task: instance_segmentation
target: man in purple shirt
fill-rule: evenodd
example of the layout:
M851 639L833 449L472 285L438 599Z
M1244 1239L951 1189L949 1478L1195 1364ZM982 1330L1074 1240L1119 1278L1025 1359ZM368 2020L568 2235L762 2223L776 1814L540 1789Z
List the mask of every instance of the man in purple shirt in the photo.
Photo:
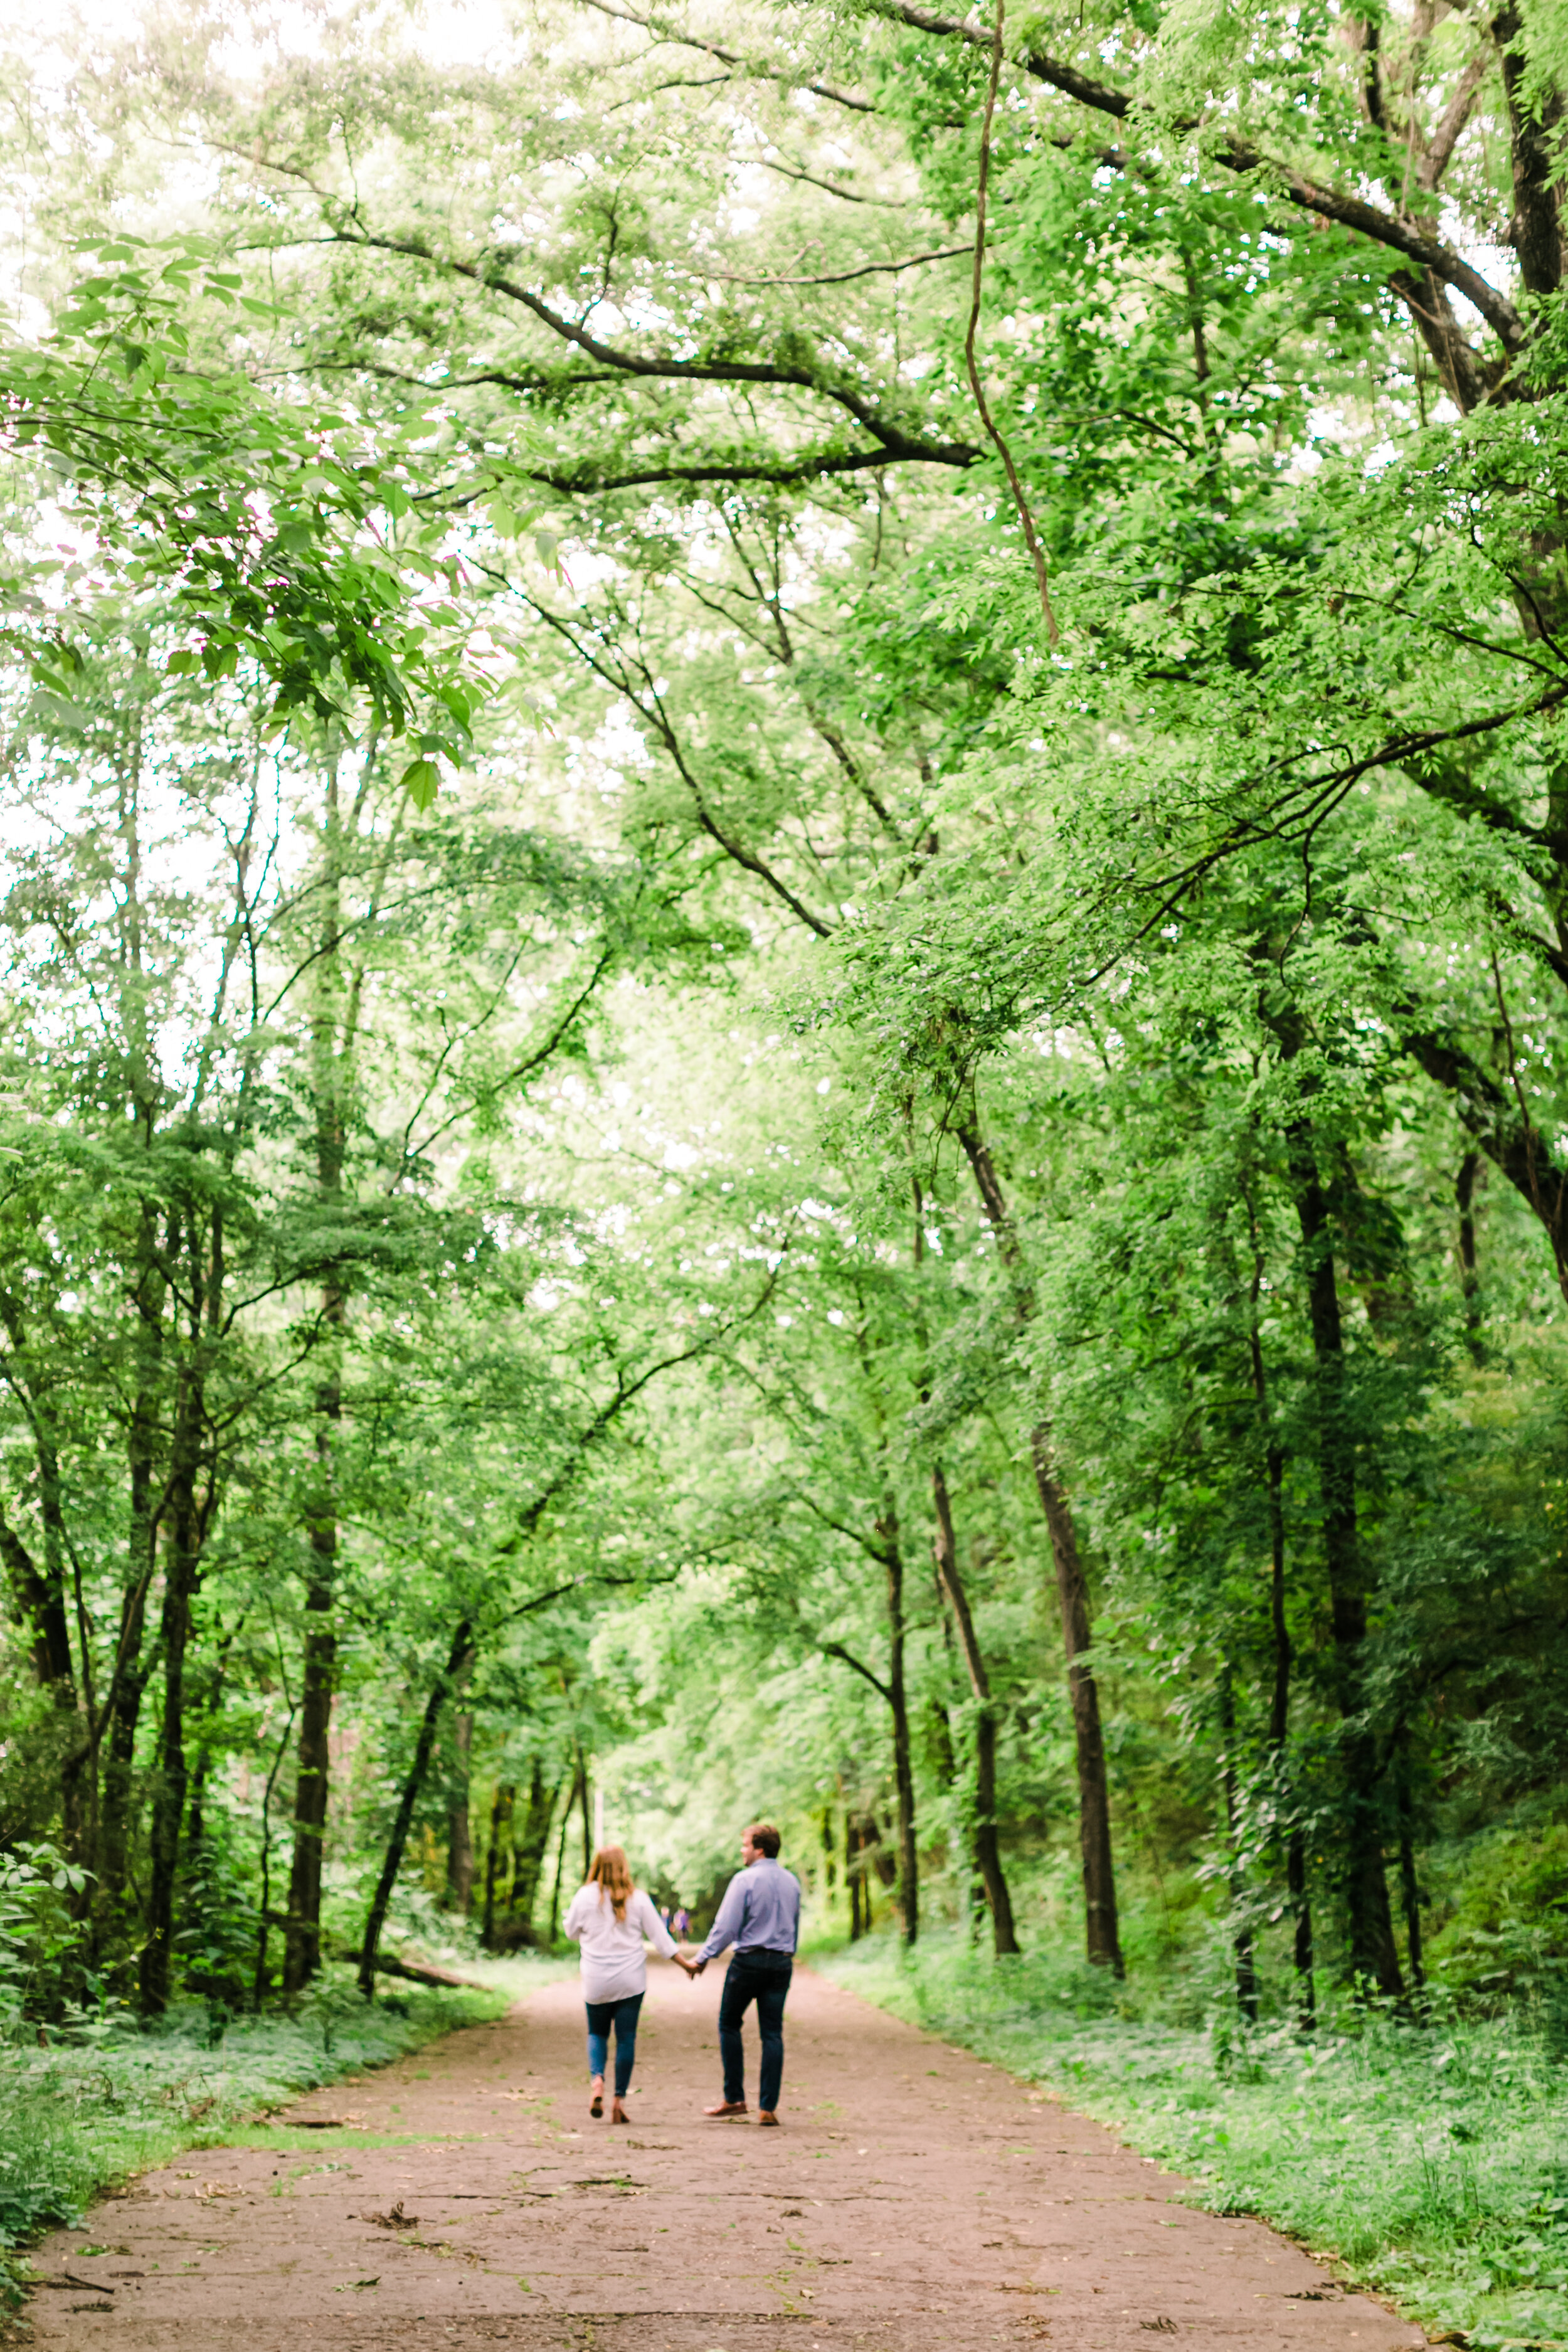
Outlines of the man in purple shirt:
M710 1931L694 1962L680 1962L694 1978L727 1946L734 1946L721 1996L718 2029L723 2072L721 2102L704 2110L708 2116L726 2118L746 2115L742 2025L747 2007L755 2000L762 2043L759 2121L763 2126L776 2126L784 2058L783 2019L797 1943L801 1890L797 1879L779 1864L780 1832L769 1823L748 1826L741 1843L742 1868L730 1882Z

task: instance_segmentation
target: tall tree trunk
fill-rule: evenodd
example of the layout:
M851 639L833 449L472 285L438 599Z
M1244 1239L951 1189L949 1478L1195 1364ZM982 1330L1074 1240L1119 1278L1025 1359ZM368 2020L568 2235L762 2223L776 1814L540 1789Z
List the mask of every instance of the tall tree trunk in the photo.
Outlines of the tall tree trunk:
M514 1785L497 1782L492 1800L485 1873L481 1942L486 1949L495 1949L495 1926L497 1904L497 1886L503 1834L510 1829L516 1793Z
M1466 1343L1473 1360L1479 1362L1482 1357L1479 1283L1478 1276L1474 1200L1477 1179L1484 1165L1481 1153L1473 1148L1462 1157L1456 1184L1456 1201L1458 1213L1458 1247Z
M847 1807L845 1817L845 1874L849 1899L849 1938L852 1943L862 1937L863 1889L862 1874L858 1865L859 1833L858 1822Z
M1402 1900L1406 1933L1410 1982L1420 2008L1426 1982L1420 1908L1421 1905L1415 1858L1414 1809L1411 1797L1408 1769L1402 1759L1399 1786L1399 1852Z
M1088 1661L1092 1641L1089 1598L1071 1507L1057 1465L1049 1424L1041 1418L1031 1430L1031 1463L1051 1545L1074 1728L1081 1864L1085 1900L1086 1955L1092 1965L1109 1967L1119 1979L1125 1974L1120 1942L1109 1783L1096 1679ZM1034 1319L1037 1301L1024 1265L1013 1217L976 1116L958 1127L959 1139L970 1164L984 1215L991 1225L1013 1286L1015 1310L1021 1324Z
M63 1582L58 1574L52 1580L8 1523L0 1517L0 1556L4 1556L16 1618L31 1633L31 1661L35 1678L41 1687L53 1690L60 1706L74 1712L76 1703L75 1678Z
M862 1547L883 1566L889 1647L888 1684L878 1685L891 1714L897 1802L901 1932L906 1948L917 1943L920 1925L918 1832L906 1666L904 1574L897 1500L890 1475L890 1455L881 1390L868 1346L863 1303L857 1319L857 1339L864 1383L876 1420L883 1486L880 1512L874 1523L875 1541ZM832 1851L825 1819L824 1834ZM921 1253L917 1240L916 1264Z
M261 1809L260 1885L256 1958L253 1982L253 2009L258 2015L263 2008L268 1988L268 1948L272 1917L270 1906L271 1811L274 1789L287 1753L296 1715L296 1705L289 1702L287 1719L264 1787Z
M469 1818L469 1776L474 1716L466 1708L457 1715L454 1724L454 1790L448 1808L446 1900L448 1908L466 1918L470 1909L475 1864ZM487 1864L487 1902L489 1872Z
M935 1760L944 1789L952 1799L960 1792L960 1760L947 1703L935 1690L931 1694L929 1720ZM963 1863L968 1874L967 1918L971 1930L988 1909L984 1885L971 1841L963 1852ZM940 1572L933 1579L950 1689L954 1671L952 1618Z
M1096 1680L1088 1660L1092 1640L1087 1584L1078 1548L1074 1518L1053 1465L1049 1430L1038 1423L1031 1433L1031 1458L1052 1547L1075 1738L1080 1853L1086 1923L1086 1956L1092 1965L1108 1967L1119 1980L1126 1973L1120 1942L1108 1777Z
M1232 1939L1236 1990L1238 2009L1249 2023L1257 2024L1258 2014L1258 1988L1251 1926L1246 1913L1245 1882L1240 1861L1238 1788L1235 1761L1236 1717L1231 1670L1227 1663L1222 1664L1219 1679L1219 1715L1223 1748L1221 1773L1228 1859L1228 1880L1233 1925Z
M581 1755L578 1751L565 1806L562 1817L552 1891L550 1933L550 1941L552 1948L558 1938L561 1895L564 1866L564 1858L573 1806L578 1795L582 1774Z
M380 1939L404 1856L416 1807L430 1764L442 1710L475 1655L471 1620L464 1619L454 1633L446 1666L437 1679L426 1705L410 1768L405 1778L364 1930L359 1959L358 1986L366 2000L373 1998Z
M322 1292L322 1316L331 1366L316 1390L316 1483L308 1510L309 1559L294 1813L295 1829L284 1961L284 1991L298 1992L317 1973L321 1963L320 1921L322 1861L330 1789L330 1737L338 1660L335 1619L338 1542L335 1446L342 1418L342 1346L347 1299L341 1286L329 1281ZM342 1196L347 1139L345 1098L352 1023L342 961L342 893L344 840L340 795L340 761L335 745L330 751L325 780L321 929L316 950L311 1021L311 1079L318 1198L327 1205Z
M294 1833L282 1985L286 1994L297 1993L315 1976L321 1965L320 1922L322 1863L330 1784L330 1739L337 1659L335 1613L336 1516L317 1511L310 1527L311 1573L307 1586L294 1810ZM318 1436L318 1466L325 1466L326 1438Z
M1287 1612L1283 1452L1272 1433L1268 1376L1262 1347L1258 1311L1266 1266L1258 1223L1248 1199L1254 1253L1254 1267L1250 1296L1249 1344L1253 1385L1263 1441L1270 1556L1270 1622L1274 1656L1274 1672L1269 1720L1269 1744L1278 1801L1294 1814L1289 1771L1289 1708L1293 1657ZM1304 1832L1293 1818L1287 1839L1287 1888L1294 1926L1294 1958L1299 2020L1309 2032L1316 2022L1312 1926L1307 1883Z
M560 1793L559 1784L547 1784L542 1759L537 1755L531 1763L527 1821L521 1840L513 1832L514 1865L509 1905L511 1916L531 1937L533 1916L555 1805Z
M157 1649L142 1656L146 1597L146 1583L140 1578L122 1597L120 1643L126 1661L110 1710L103 1770L100 1818L97 1841L97 1883L94 1898L93 1957L101 1963L118 1939L125 1915L130 1873L136 1738L147 1684L157 1663Z
M898 1883L902 1939L906 1947L913 1947L919 1937L919 1870L914 1778L906 1678L903 1570L896 1511L890 1496L886 1501L877 1531L886 1549L887 1602L889 1633L889 1703L892 1717L898 1815L899 1866Z
M172 1990L174 1894L187 1785L184 1732L185 1667L194 1599L199 1584L196 1486L200 1397L194 1370L182 1373L172 1454L161 1641L163 1662L163 1711L151 1803L147 1931L140 1959L140 2003L144 2014L158 2015L167 2009Z
M85 1678L89 1670L83 1624L83 1684L79 1692L70 1631L70 1606L65 1581L66 1542L61 1481L46 1381L29 1373L30 1351L19 1301L0 1289L0 1321L11 1344L7 1382L29 1423L37 1481L40 1539L30 1549L0 1514L0 1546L19 1620L30 1630L33 1670L40 1685L49 1693L67 1750L59 1769L63 1843L72 1860L91 1864L86 1833L91 1808L81 1770L91 1756L90 1741L82 1746L73 1735L84 1712L90 1726L92 1694Z
M142 1703L154 1661L142 1658L146 1603L156 1538L153 1523L153 1483L158 1437L156 1377L163 1357L163 1318L166 1286L157 1267L150 1210L144 1213L138 1291L140 1377L127 1435L130 1498L125 1589L122 1595L118 1648L119 1683L110 1698L99 1830L96 1841L93 1927L93 1956L101 1962L118 1934L128 1882L135 1748Z
M989 1681L959 1569L951 1503L942 1465L936 1464L931 1475L937 1530L933 1546L939 1580L952 1615L976 1706L975 1855L991 1913L994 1952L1000 1957L1019 1952L1009 1893L1001 1863L996 1822L995 1752L995 1717Z
M1342 1321L1329 1208L1316 1166L1310 1127L1302 1120L1288 1135L1292 1181L1305 1258L1315 1376L1313 1412L1318 1449L1322 1534L1330 1591L1338 1702L1349 1727L1342 1747L1344 1784L1344 1873L1352 1972L1392 1997L1404 1993L1384 1865L1377 1744L1362 1719L1365 1696L1363 1680L1367 1624L1366 1588L1358 1537L1354 1436L1347 1395Z

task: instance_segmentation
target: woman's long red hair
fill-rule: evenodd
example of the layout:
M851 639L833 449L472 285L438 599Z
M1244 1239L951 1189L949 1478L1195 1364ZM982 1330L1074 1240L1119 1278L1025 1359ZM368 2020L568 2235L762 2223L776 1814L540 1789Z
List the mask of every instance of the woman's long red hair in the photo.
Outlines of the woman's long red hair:
M624 1850L616 1844L601 1848L595 1853L588 1876L588 1884L598 1884L602 1904L607 1892L612 1903L616 1921L624 1921L627 1901L635 1890L628 1861Z

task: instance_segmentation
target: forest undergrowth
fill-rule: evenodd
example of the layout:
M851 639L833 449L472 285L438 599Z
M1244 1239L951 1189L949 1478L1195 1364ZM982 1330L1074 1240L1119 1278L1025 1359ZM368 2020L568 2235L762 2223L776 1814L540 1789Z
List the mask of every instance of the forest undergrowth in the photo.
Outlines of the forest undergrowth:
M359 1994L348 1967L328 1968L292 2012L233 2017L197 2001L179 2005L159 2031L142 2031L134 2021L88 2023L76 2039L53 2039L46 2045L0 2047L0 2308L16 2303L26 2263L22 2250L49 2227L79 2227L90 2202L121 2178L163 2164L189 2148L221 2145L299 2095L365 2069L383 2066L452 2031L502 2016L516 1997L553 1972L548 1961L489 1964L489 1988L431 1988L402 1983L369 2006ZM338 2136L313 2131L298 2143L325 2148ZM292 2147L296 2139L272 2126L268 2137Z
M1499 2018L1462 2017L1438 1996L1427 2024L1345 2007L1325 2011L1310 2039L1281 2021L1247 2030L1225 2003L1205 2025L1182 2017L1181 1991L1168 1980L1152 1993L1052 1954L995 1960L950 1933L904 1954L889 1935L813 1953L813 1964L833 1981L1060 2098L1194 2182L1194 2200L1215 2211L1258 2216L1297 2240L1348 2283L1372 2289L1427 2326L1486 2352L1568 2342L1568 2062L1552 2018L1518 2010Z

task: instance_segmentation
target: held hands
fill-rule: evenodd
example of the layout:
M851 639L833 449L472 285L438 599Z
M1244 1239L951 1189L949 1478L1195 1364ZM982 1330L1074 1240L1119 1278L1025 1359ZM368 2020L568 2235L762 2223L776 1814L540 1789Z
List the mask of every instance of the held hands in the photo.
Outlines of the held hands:
M693 1960L682 1952L677 1951L673 1956L675 1965L685 1972L691 1980L695 1980L702 1972L706 1966L706 1959Z

